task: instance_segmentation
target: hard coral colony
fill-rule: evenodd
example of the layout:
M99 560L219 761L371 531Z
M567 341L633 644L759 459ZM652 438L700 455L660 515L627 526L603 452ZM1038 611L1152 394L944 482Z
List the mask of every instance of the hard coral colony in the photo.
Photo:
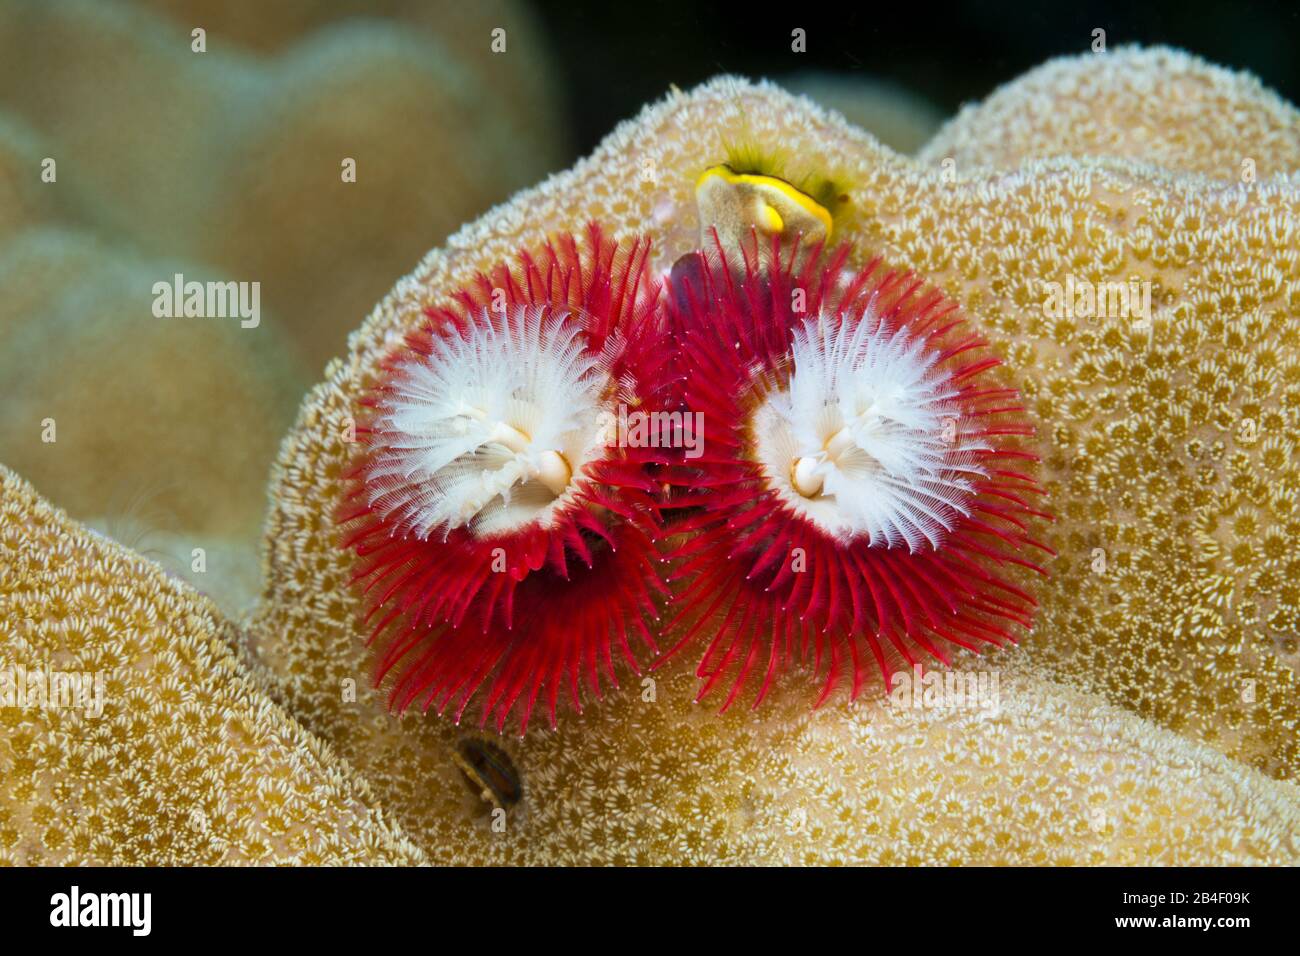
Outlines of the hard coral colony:
M49 506L12 472L0 472L1 613L22 627L5 649L26 667L53 656L109 675L103 723L89 727L77 713L1 710L0 857L20 862L881 863L1280 863L1299 859L1293 594L1297 481L1290 450L1300 408L1294 316L1300 304L1297 113L1248 81L1169 51L1132 51L1052 63L953 119L915 160L776 87L723 79L652 106L577 165L466 226L392 289L307 396L272 474L261 601L240 625L192 590ZM1111 317L1046 316L1042 282L1149 282L1154 310L1142 333ZM892 688L934 664L1000 676L993 708L897 706ZM1065 132L1040 103L1064 101L1082 83L1097 111L1149 116L1163 96L1189 107L1144 138L1109 138L1084 116ZM1220 111L1255 131L1278 166L1248 188L1213 178L1238 160L1214 130ZM49 775L51 758L76 770L71 784ZM958 179L935 172L955 156ZM1243 708L1241 680L1260 695ZM1248 418L1258 440L1237 440Z
M1103 319L1095 329L1042 320L1040 283L1076 271L1094 280L1152 275L1156 357L1179 345L1213 362L1251 341L1240 337L1221 346L1195 313L1167 312L1171 292L1210 302L1245 248L1254 250L1242 281L1261 301L1286 303L1293 283L1294 187L1274 177L1243 204L1182 177L1179 156L1203 166L1216 134L1211 118L1225 96L1268 143L1294 124L1229 74L1161 50L1066 61L1052 89L1089 77L1099 106L1144 117L1155 105L1142 90L1173 85L1207 122L1180 126L1163 145L1164 172L1123 161L1061 158L1009 174L968 170L956 181L883 150L866 136L772 87L724 80L658 104L613 134L590 158L462 231L398 286L353 338L350 353L312 394L280 457L269 524L269 594L251 629L264 660L286 683L290 705L384 792L406 826L446 859L565 862L929 862L1293 860L1296 802L1287 785L1255 776L1231 759L1264 754L1273 774L1285 775L1294 743L1293 685L1286 665L1257 673L1262 696L1239 733L1211 686L1184 679L1208 664L1208 654L1178 639L1185 540L1177 524L1133 522L1160 504L1156 485L1115 502L1116 448L1133 441L1172 467L1166 488L1182 486L1181 465L1142 418L1178 422L1186 409L1182 378L1171 362L1163 405L1152 406L1122 325ZM1018 389L1037 436L999 436L996 445L1041 456L1016 470L1036 480L1058 520L1016 516L1058 554L1049 579L1013 562L996 574L1040 603L1025 654L999 655L1001 717L887 706L882 693L812 711L816 697L775 678L759 709L689 706L701 685L672 659L652 674L659 686L622 688L580 715L559 707L553 732L496 741L524 785L508 832L485 839L459 827L461 772L442 768L468 732L450 721L402 718L395 733L383 693L368 698L364 718L327 689L376 663L359 643L352 616L369 613L368 601L311 599L347 587L357 560L318 519L354 489L358 447L339 440L340 423L356 415L405 337L483 275L547 247L546 233L579 235L593 219L611 236L652 235L647 268L661 282L657 311L668 335L702 269L690 264L716 231L732 266L708 260L722 283L746 261L740 249L757 226L759 272L769 267L769 229L778 221L815 244L853 238L847 272L857 274L878 250L891 272L914 270L961 307L970 326L1006 364L979 373L997 388ZM727 151L726 142L745 138L818 160L828 181L853 187L824 221ZM1170 727L1152 671L1114 668L1111 653L1183 657L1174 685L1186 738L1111 705L1130 705ZM643 463L660 484L654 519L667 556L685 539L671 530L702 515L671 507L678 471L700 466L683 453L676 461ZM1245 816L1219 812L1237 785L1258 789ZM1256 326L1275 357L1289 350L1284 322ZM763 685L773 645L764 646L746 684L756 698ZM1107 544L1112 575L1094 574L1089 563L1098 544ZM1002 148L1041 146L1031 125ZM1107 443L1082 472L1074 449ZM960 144L975 114L940 134ZM779 822L797 811L809 824L793 833ZM1185 506L1212 514L1214 501L1199 494ZM1211 243L1171 243L1180 227ZM1044 551L1027 544L1009 553L1031 562ZM1022 124L1045 111L1006 110ZM1253 283L1275 270L1282 276L1267 290ZM940 794L906 781L946 781ZM1263 228L1254 247L1230 240ZM654 184L628 174L655 168ZM1032 74L1027 96L1046 96ZM808 179L786 168L786 187ZM753 648L733 654L734 674ZM689 587L690 569L669 587Z

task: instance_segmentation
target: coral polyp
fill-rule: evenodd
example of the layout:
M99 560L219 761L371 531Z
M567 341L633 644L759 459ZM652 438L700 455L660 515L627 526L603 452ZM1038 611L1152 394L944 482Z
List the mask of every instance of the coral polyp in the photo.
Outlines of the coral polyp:
M702 457L669 470L677 617L685 632L671 652L700 641L705 645L698 671L702 697L730 677L729 707L754 675L762 675L753 705L765 698L778 672L795 657L806 657L825 673L819 705L847 673L855 698L866 681L871 659L889 688L893 666L913 666L925 655L948 664L950 645L972 650L1011 643L1031 624L1035 600L1009 573L1014 566L1046 574L1031 552L1051 553L1033 537L1033 523L1045 519L1028 439L1034 434L1015 391L986 374L1000 363L978 336L966 330L952 303L914 277L886 270L878 259L856 273L846 268L847 248L826 256L817 248L784 252L776 241L761 258L757 237L738 254L718 243L716 253L676 269L669 319L684 361L680 399L690 411L703 414L707 436Z
M603 678L617 685L615 657L639 671L634 643L658 652L648 626L661 585L654 542L654 485L645 474L657 451L621 446L610 434L619 410L652 401L661 353L648 346L656 332L657 287L646 272L647 242L620 249L593 225L581 244L571 236L554 239L537 256L525 252L457 294L451 306L429 310L425 323L383 362L383 375L365 399L366 415L357 435L366 445L340 519L346 530L343 546L357 555L353 580L365 596L372 641L383 638L376 681L391 676L390 703L395 708L450 709L458 721L478 690L487 687L481 721L494 716L499 731L517 704L522 732L543 690L553 724L562 686L579 711L583 682L599 697Z

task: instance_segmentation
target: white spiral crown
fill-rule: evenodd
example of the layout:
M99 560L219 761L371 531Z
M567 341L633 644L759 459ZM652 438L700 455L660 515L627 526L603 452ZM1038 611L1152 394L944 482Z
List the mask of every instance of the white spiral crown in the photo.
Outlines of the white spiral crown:
M588 352L580 325L568 309L536 305L518 307L506 313L481 311L464 333L434 339L432 352L402 367L381 407L378 423L382 446L369 471L370 505L384 515L398 532L424 537L468 525L480 537L512 531L538 520L545 527L574 490L574 480L586 463L600 455L604 440L602 400L609 379L598 358Z
M791 358L793 369L787 390L773 393L755 413L753 425L758 457L770 482L788 505L840 540L866 537L871 546L937 547L969 508L973 478L982 474L976 452L988 446L970 438L957 401L958 389L947 372L935 367L939 353L903 328L889 328L867 308L857 319L819 315L794 332Z

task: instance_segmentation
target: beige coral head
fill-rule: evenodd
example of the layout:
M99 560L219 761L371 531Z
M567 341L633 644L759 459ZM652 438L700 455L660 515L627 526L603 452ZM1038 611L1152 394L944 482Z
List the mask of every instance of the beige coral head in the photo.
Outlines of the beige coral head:
M1058 156L1003 172L959 166L957 179L883 149L867 135L773 86L724 78L656 104L616 130L591 156L462 229L392 289L308 396L274 473L266 537L267 589L250 634L259 658L280 678L288 705L366 775L419 843L442 860L552 863L582 861L1180 862L1294 860L1295 790L1236 762L1242 758L1279 777L1296 772L1294 652L1284 641L1294 608L1285 585L1300 489L1291 454L1297 411L1296 334L1285 318L1300 307L1298 184L1281 176L1245 189L1184 174L1175 142L1166 167ZM524 792L500 833L482 818L482 788L470 793L454 754L469 729L412 714L396 722L364 682L372 667L356 624L358 602L347 588L351 569L330 522L354 454L345 427L386 354L437 304L520 249L537 249L551 230L577 231L593 218L621 236L654 231L653 269L662 273L699 243L696 185L701 171L726 160L726 142L742 134L819 161L830 178L855 183L854 202L835 220L835 234L899 267L916 270L953 297L1016 371L1044 432L1043 476L1061 520L1051 542L1060 553L1052 581L1039 591L1043 622L1014 661L998 658L1004 706L994 721L910 709L886 713L881 701L809 715L802 698L775 697L763 714L731 713L721 720L688 703L691 675L673 667L545 730L500 745ZM1043 312L1043 282L1152 282L1153 321L1141 331L1121 316L1052 319ZM1213 87L1192 85L1186 107L1217 111ZM1133 53L1130 66L1161 74L1167 55ZM1250 532L1245 516L1281 532L1282 551ZM1098 96L1123 95L1112 76L1098 66ZM1258 426L1255 444L1237 441L1244 418ZM344 679L361 684L354 702L337 693ZM1246 707L1238 690L1250 678L1259 695Z
M8 469L0 466L0 742L0 863L39 866L383 863L419 864L427 858L379 808L373 790L346 763L272 700L269 685L237 655L239 631L205 598L148 560L72 521ZM32 687L54 688L82 679L93 688L77 695L31 697Z

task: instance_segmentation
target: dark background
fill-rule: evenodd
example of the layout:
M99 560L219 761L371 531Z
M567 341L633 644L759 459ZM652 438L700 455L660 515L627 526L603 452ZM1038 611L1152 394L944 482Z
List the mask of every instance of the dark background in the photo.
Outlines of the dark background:
M1095 27L1106 29L1107 49L1135 42L1177 46L1219 65L1249 70L1286 99L1300 103L1300 2L1244 2L1177 0L1147 3L967 2L952 3L864 0L851 4L757 2L705 3L686 0L610 0L598 3L534 0L563 80L578 155L588 153L617 122L635 114L643 104L661 98L672 82L685 89L723 72L775 79L798 70L815 69L892 80L925 96L948 114L1053 56L1089 51ZM792 28L807 30L807 53L790 51Z

